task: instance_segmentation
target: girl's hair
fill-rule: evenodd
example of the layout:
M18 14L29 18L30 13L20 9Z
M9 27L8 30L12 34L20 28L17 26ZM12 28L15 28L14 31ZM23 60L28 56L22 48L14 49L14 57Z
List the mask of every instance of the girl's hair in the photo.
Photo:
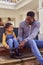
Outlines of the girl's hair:
M8 27L9 29L9 26L13 24L10 23L6 23L4 27L4 29L5 31Z

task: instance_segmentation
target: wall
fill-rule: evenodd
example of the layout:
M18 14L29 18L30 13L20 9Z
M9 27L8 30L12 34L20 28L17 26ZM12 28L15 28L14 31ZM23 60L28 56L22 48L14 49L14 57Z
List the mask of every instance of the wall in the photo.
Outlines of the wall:
M40 34L43 34L43 11L42 2L43 0L39 0L39 10L38 8L39 14L39 20L41 25L40 28Z
M4 24L7 20L7 17L10 17L14 19L15 21L15 27L18 27L19 25L19 23L22 19L22 15L17 12L17 11L4 9L0 9L0 16L3 20Z
M21 10L16 10L4 9L0 9L0 16L5 24L5 22L6 22L8 17L10 17L14 19L15 27L18 27L20 22L24 20L26 18L26 14L28 10L25 11ZM37 14L36 14L36 18L37 18ZM34 12L36 13L37 13L38 12Z
M43 34L43 9L40 9L39 12L39 20L41 25L40 29L40 33Z
M22 11L17 10L16 12L16 10L4 9L0 9L0 16L5 24L5 22L6 22L8 17L10 17L14 19L15 27L18 27L20 22L25 19L26 15L26 13Z

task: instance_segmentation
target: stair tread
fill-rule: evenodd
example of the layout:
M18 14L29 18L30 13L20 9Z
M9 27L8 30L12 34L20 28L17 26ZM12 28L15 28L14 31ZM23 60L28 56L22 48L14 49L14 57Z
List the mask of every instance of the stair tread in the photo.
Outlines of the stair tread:
M31 57L19 59L12 59L8 56L1 56L0 59L0 64L2 64L14 62L14 63L21 62L22 59L23 61L26 60L35 59L35 57Z

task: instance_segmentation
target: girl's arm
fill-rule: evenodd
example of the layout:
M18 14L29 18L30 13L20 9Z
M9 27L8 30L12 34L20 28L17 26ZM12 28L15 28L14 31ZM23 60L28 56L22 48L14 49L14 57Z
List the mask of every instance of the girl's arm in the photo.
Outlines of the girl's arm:
M15 37L18 41L18 37L16 37L16 35L13 31L14 39Z
M6 36L7 35L3 34L2 41L2 43L5 48L9 49L9 47L7 43L6 42Z
M15 33L13 31L14 38L17 38Z

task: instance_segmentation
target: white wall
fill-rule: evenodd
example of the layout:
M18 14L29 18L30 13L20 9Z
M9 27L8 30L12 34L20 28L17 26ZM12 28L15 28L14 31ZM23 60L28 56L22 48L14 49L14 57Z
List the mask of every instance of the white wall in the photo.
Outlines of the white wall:
M15 27L18 27L20 22L24 20L26 16L26 12L19 10L15 11L17 10L4 9L0 9L0 16L5 24L5 22L6 22L8 17L13 18L14 19Z
M43 11L42 4L43 0L39 0L39 15L40 27L40 34L43 34Z
M15 27L18 27L20 22L21 20L22 22L23 17L22 19L23 16L21 12L21 14L16 11L12 10L2 9L0 9L0 16L3 20L3 22L6 22L8 17L14 18L15 22L14 20L15 24Z
M39 12L39 20L41 25L40 29L40 33L43 34L43 9L40 9Z
M28 10L24 11L26 12L19 10L15 11L17 10L12 10L8 9L10 10L6 9L0 9L0 16L5 24L5 22L6 22L8 17L10 17L14 19L15 27L18 27L20 22L24 20L26 18L26 14ZM37 12L35 10L36 16L37 19Z

